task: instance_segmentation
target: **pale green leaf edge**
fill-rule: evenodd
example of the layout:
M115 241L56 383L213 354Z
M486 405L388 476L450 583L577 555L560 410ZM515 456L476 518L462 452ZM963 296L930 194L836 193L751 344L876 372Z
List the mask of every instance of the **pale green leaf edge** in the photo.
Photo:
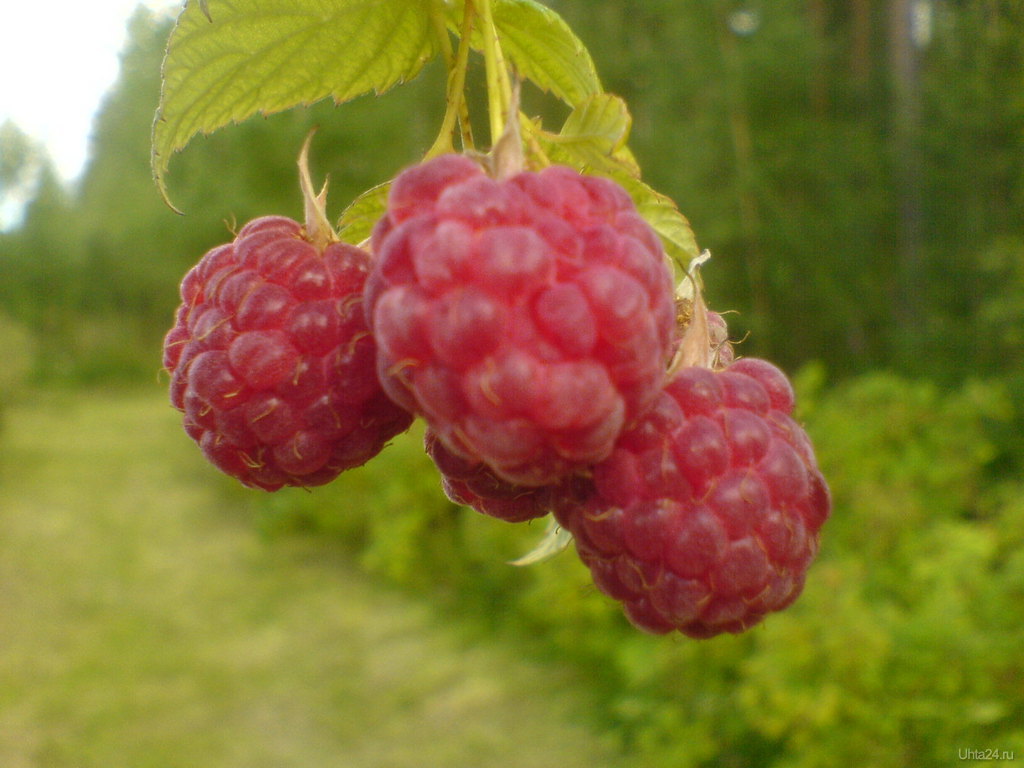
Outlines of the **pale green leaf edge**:
M633 199L638 211L659 236L668 255L680 271L684 271L691 260L699 256L700 252L690 223L669 197L656 191L640 179L640 170L626 144L632 121L623 99L611 94L599 94L580 104L569 116L558 135L536 130L535 135L550 160L571 166L582 172L608 177L623 186Z
M517 559L509 561L510 565L522 567L544 562L550 560L568 548L573 540L572 534L562 526L552 516L547 519L546 528L541 539L529 552Z
M350 203L342 213L339 219L337 228L340 237L344 242L354 245L359 245L369 237L376 223L386 213L387 201L392 181L388 181L373 187L363 192Z

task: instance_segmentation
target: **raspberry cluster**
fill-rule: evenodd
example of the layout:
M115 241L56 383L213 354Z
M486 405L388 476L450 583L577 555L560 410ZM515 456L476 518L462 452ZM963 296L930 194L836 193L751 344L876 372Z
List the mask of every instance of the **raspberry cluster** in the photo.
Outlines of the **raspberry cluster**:
M793 419L794 394L783 372L764 360L735 358L723 317L706 309L698 290L677 309L670 269L659 239L621 186L559 166L494 179L468 157L447 154L406 170L395 179L367 251L322 236L323 202L303 184L311 226L273 215L246 224L231 243L213 249L184 277L176 323L165 340L164 365L171 374L171 401L184 415L185 428L213 464L247 485L272 491L286 485L315 486L367 461L417 416L426 422L425 445L450 500L507 522L524 522L551 514L571 536L598 589L619 602L635 626L658 634L674 630L698 638L745 630L798 597L831 503L808 436Z
M171 401L184 415L185 429L215 466L249 486L275 491L285 485L314 486L329 482L344 470L361 465L378 453L390 438L409 427L412 416L392 403L381 389L375 373L376 346L366 327L362 309L362 291L369 269L369 254L352 246L334 242L321 251L303 237L302 227L291 219L273 216L254 220L240 230L233 242L210 250L184 277L175 325L165 337L163 366L171 373Z

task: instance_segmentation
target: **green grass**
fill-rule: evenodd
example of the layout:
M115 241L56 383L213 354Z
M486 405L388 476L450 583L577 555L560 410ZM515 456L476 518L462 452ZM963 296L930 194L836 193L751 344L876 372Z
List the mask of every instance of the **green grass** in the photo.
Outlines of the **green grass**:
M465 634L416 599L383 587L353 568L339 547L315 538L261 536L245 496L226 493L180 428L161 392L98 393L42 392L9 409L0 439L0 765L5 768L240 767L447 768L610 766L618 763L603 738L587 729L587 688L568 671L525 661L501 643L466 645Z

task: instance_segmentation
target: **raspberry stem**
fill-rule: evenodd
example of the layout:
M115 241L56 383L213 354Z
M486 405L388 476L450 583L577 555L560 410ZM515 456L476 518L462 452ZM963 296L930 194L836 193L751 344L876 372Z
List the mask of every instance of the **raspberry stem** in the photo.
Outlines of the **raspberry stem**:
M467 0L460 35L459 48L453 57L446 30L444 30L445 49L449 72L446 93L446 110L438 136L431 148L426 154L426 159L454 151L453 138L456 121L461 125L463 149L472 150L473 143L465 94L465 85L470 47L470 42L475 14L475 10L471 1Z
M485 65L489 107L491 137L492 145L498 141L506 125L506 118L511 100L511 85L501 49L499 35L494 21L491 0L466 0L467 9L477 1L479 5L479 13L484 26L481 32Z

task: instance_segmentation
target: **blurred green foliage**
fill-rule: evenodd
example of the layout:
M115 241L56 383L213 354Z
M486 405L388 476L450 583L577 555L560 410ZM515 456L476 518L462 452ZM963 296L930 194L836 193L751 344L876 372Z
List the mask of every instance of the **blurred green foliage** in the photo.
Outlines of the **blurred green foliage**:
M180 423L158 390L77 390L45 388L11 407L0 453L0 761L3 768L440 768L611 768L617 753L579 717L592 700L572 665L539 663L496 637L470 641L450 615L439 615L431 603L358 570L335 539L321 535L263 536L252 523L252 496L222 494L230 478L217 475L181 436Z
M30 376L34 361L35 342L29 331L0 313L0 352L3 356L3 365L0 365L0 403L10 397L18 390L22 388Z
M820 369L811 366L798 377L803 416L834 494L834 515L824 529L823 548L799 602L746 635L705 642L641 635L625 621L616 605L596 592L572 551L521 569L508 564L542 538L543 524L510 526L448 503L416 433L403 436L373 462L314 492L286 491L265 498L263 526L276 533L308 528L341 537L367 569L389 580L421 592L533 652L583 667L601 697L595 725L616 734L623 751L645 766L930 766L948 765L971 743L1024 753L1024 659L1024 480L992 475L1000 452L999 433L1011 414L1001 386L970 381L954 391L880 372L822 390Z
M0 367L0 433L5 426L4 411L24 388L31 375L33 369L36 344L29 331L0 312L0 353L3 357L3 363Z
M798 375L802 414L833 490L836 507L804 595L792 608L744 636L703 642L641 636L592 586L571 551L529 569L506 566L542 537L542 525L507 526L447 503L414 431L368 465L315 492L285 491L261 498L264 527L279 534L306 528L345 542L366 569L478 619L481 632L506 634L520 647L585 669L604 706L594 715L643 766L936 766L952 764L961 749L1024 750L1024 372L1024 94L1024 11L1019 4L970 0L919 3L931 10L930 39L918 38L910 71L899 67L901 0L731 2L563 0L551 2L592 50L606 88L625 97L635 117L631 143L649 184L675 199L714 258L704 270L709 304L727 315L742 354L770 356ZM187 216L179 219L163 205L149 175L149 128L157 100L160 55L169 24L140 11L133 20L121 76L97 123L92 162L80 183L69 191L22 141L23 161L37 168L31 203L20 226L0 234L0 305L11 324L35 338L38 376L74 382L153 381L181 275L208 248L230 238L230 227L265 213L301 215L294 158L309 127L321 125L313 147L314 176L332 175L332 217L354 196L418 159L431 143L443 110L443 73L435 66L386 97L256 119L197 141L169 164L170 195ZM525 108L551 119L561 107L529 91ZM23 178L18 168L4 167L5 178Z

